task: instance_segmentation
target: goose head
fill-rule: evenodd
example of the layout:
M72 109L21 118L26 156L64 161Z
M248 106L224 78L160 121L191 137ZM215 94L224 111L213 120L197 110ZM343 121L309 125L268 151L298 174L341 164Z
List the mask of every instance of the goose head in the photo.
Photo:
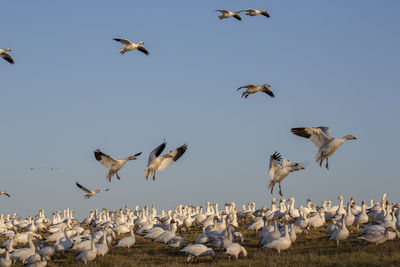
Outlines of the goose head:
M348 140L356 140L357 138L353 135L345 135L347 136L343 137L343 139Z
M261 15L263 15L269 18L270 16L266 10L264 9L262 10L261 11Z

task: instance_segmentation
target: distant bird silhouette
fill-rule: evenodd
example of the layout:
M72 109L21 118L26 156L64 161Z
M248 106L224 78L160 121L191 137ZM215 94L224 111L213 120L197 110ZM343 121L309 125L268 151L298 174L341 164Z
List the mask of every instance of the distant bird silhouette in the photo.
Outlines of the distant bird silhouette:
M104 192L109 190L110 189L101 190L99 189L94 191L87 188L81 185L77 182L76 181L76 185L81 189L87 193L85 196L86 199L90 199L88 198L92 197L98 193L103 192L104 190Z
M243 92L241 97L243 97L247 98L250 94L254 94L258 92L262 92L265 93L274 98L275 96L271 90L269 89L270 85L269 84L265 84L261 86L252 84L248 84L238 88L237 91L238 91L241 89L246 88L247 90Z
M149 52L141 45L145 43L141 41L137 43L133 43L126 39L122 39L114 38L113 40L117 41L123 44L124 46L124 48L120 49L120 52L122 56L125 52L134 50L136 49L143 53L147 55L149 55Z
M219 10L215 10L222 13L223 14L217 17L220 19L224 19L228 18L233 17L240 21L241 21L241 17L238 15L240 12L241 11L232 12L225 9L217 9Z

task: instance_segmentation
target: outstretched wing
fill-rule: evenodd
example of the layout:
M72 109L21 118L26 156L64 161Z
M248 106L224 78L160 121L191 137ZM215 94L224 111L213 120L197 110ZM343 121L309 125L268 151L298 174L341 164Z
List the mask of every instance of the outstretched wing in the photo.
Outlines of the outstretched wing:
M242 86L237 89L236 91L240 90L240 89L244 88L248 89L256 87L256 86L252 84L248 84L243 86Z
M215 11L218 11L224 14L229 13L229 11L225 9L219 9Z
M262 90L262 92L263 92L274 98L275 97L274 93L270 90L268 88L264 87Z
M187 148L187 143L176 149L169 152L163 156L164 158L161 164L158 169L159 170L163 170L167 168L173 164L176 161L186 152Z
M12 58L8 53L4 52L0 54L1 58L2 57L7 61L12 64L14 64L14 60Z
M91 190L90 190L85 187L81 185L77 182L76 183L76 184L79 188L88 193L91 193Z
M273 155L270 156L269 173L271 179L273 179L275 175L276 170L280 167L281 162L282 158L281 154L276 151Z
M105 154L98 149L94 152L94 154L95 158L104 166L110 170L113 165L113 164L117 163L117 161L109 155Z
M319 148L323 145L327 143L333 138L330 132L330 128L326 127L302 127L300 128L292 128L291 131L294 134L311 140L317 148ZM328 133L328 137L326 133Z
M157 146L150 154L149 157L148 166L149 166L151 162L161 154L165 148L167 143L164 141L161 145Z
M11 197L8 193L4 191L5 192L0 192L0 195L3 194L9 197Z
M147 55L149 55L149 52L142 46L138 46L138 48L137 49L143 53Z
M114 38L113 40L117 41L125 45L125 46L130 45L132 45L132 42L128 41L130 40L124 39Z

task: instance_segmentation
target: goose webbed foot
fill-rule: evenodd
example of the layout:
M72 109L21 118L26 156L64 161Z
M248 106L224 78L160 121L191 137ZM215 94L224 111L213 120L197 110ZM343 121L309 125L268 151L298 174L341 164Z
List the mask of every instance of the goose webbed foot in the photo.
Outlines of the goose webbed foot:
M329 169L328 158L326 158L326 169L330 170Z
M279 195L282 196L281 186L279 184Z
M116 176L119 181L120 179L120 175L119 177L118 173L116 173Z

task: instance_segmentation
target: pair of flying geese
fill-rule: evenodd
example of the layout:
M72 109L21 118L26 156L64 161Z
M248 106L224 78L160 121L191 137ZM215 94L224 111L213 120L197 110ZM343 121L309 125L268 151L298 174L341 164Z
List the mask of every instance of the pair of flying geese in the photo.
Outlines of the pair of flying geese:
M261 10L257 10L249 8L247 9L234 12L229 11L225 9L219 9L215 11L220 12L221 12L221 15L217 17L220 19L225 19L233 17L238 20L241 21L241 16L240 18L239 13L243 12L247 12L248 13L244 13L249 16L253 16L262 15L268 18L271 16L269 14L265 9Z
M321 167L324 160L326 160L325 168L329 169L328 159L345 141L358 139L352 135L347 135L341 138L336 138L332 136L331 128L327 127L302 127L300 128L292 128L291 132L296 135L311 140L318 149L316 157L316 161ZM281 155L276 151L270 158L269 171L270 179L268 183L268 188L271 189L271 195L273 192L273 187L277 182L279 185L279 193L282 197L281 184L282 180L292 172L304 169L304 167L299 163L290 162L288 159L282 159Z
M160 155L166 147L167 143L165 141L158 146L150 153L147 167L144 172L146 179L153 175L152 179L155 180L156 172L166 169L179 159L187 150L187 143L163 155ZM104 166L109 170L105 177L111 182L111 178L116 174L117 179L120 179L118 172L129 160L135 160L143 153L141 152L123 159L115 159L109 155L108 155L97 149L94 153L95 158ZM86 192L85 198L89 198L100 192L104 191L99 189L94 191L87 188L83 186L76 182L76 184L78 187ZM109 189L103 190L108 191Z

